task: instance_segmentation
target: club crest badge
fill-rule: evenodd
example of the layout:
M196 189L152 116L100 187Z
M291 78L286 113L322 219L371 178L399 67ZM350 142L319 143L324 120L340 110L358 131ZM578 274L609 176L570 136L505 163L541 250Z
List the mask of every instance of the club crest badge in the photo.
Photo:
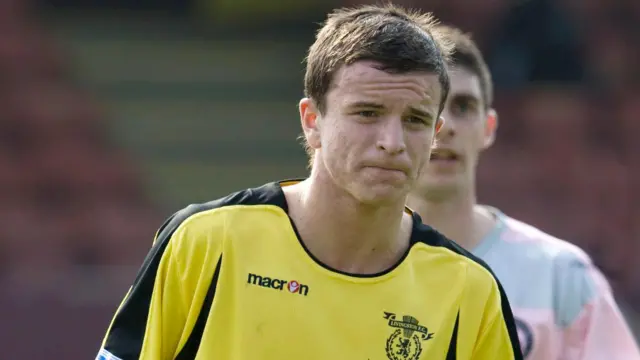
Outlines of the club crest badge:
M427 327L420 325L417 319L409 315L402 316L402 321L397 318L396 314L385 312L384 319L388 321L388 326L392 328L392 332L386 342L386 353L389 360L418 360L422 352L422 343L433 338L435 333L431 333Z

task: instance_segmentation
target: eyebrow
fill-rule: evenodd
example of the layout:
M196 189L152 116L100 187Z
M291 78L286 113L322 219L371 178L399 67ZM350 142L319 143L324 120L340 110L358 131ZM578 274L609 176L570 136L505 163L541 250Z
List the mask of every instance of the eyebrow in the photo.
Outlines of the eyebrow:
M385 109L385 106L381 104L370 102L356 102L348 106L351 108L366 108L370 109L381 110ZM428 118L433 116L431 113L414 107L410 107L409 111L412 115L425 118Z
M460 93L456 94L452 94L452 98L469 101L474 101L478 102L482 100L481 99L475 95L468 93Z
M418 109L414 107L411 107L409 112L413 115L416 116L425 118L429 118L433 116L431 113L423 110Z
M349 105L349 107L354 108L369 108L373 109L380 110L385 108L384 105L376 103L370 102L365 102L359 101L361 102L356 102Z

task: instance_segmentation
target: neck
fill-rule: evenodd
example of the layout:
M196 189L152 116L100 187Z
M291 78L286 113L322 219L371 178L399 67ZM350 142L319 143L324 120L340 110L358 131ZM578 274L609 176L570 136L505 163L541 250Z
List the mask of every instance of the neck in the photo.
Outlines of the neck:
M320 174L312 172L311 176L303 182L285 188L291 216L306 247L321 262L333 268L347 273L370 274L381 272L390 268L402 257L408 247L412 226L412 218L404 212L404 199L400 199L397 203L375 206L363 204L335 185L332 180L323 178Z
M477 204L475 192L472 188L466 192L460 192L453 194L445 199L433 199L426 196L420 196L414 195L409 198L408 205L422 217L424 223L429 225L468 250L473 250L495 224L495 221L489 213Z

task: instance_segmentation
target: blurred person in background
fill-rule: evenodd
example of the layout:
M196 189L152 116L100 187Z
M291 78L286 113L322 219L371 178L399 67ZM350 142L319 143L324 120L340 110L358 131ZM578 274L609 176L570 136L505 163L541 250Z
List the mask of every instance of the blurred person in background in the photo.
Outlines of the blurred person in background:
M158 231L154 244L128 294L115 315L97 358L106 360L153 359L378 359L522 359L515 324L506 296L486 265L423 223L417 214L405 208L407 196L428 159L449 87L446 60L448 49L433 27L432 15L413 13L389 6L340 10L331 14L309 50L305 80L306 97L299 103L300 119L312 161L310 178L301 181L277 182L242 191L209 203L189 206L173 215Z
M451 89L443 113L445 122L437 138L437 146L431 154L430 161L409 198L408 205L422 216L428 224L487 262L504 285L514 311L523 354L527 360L603 360L640 360L640 355L631 333L615 301L607 281L585 252L570 243L558 239L531 226L509 217L497 209L476 203L475 174L479 154L493 144L498 123L497 114L492 107L493 89L491 75L479 49L470 36L453 27L441 26L440 30L447 34L454 44L450 70Z

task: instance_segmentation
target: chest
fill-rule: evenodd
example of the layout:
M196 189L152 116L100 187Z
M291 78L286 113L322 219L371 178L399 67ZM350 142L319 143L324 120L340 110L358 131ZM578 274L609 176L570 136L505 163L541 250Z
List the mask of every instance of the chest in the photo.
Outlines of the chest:
M415 276L420 272L410 264L404 264L395 271L392 277L377 279L349 279L301 259L297 254L288 254L284 253L271 259L253 259L242 256L224 259L214 299L200 351L201 358L250 359L383 359L399 360L444 359L449 348L463 290L464 279L447 279L434 276Z

